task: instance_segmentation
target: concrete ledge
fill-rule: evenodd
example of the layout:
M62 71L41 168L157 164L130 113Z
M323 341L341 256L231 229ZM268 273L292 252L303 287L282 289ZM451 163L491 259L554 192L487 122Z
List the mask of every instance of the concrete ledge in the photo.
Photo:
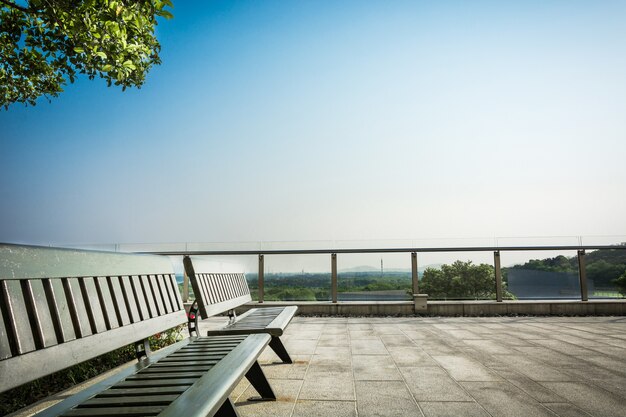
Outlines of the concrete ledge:
M298 305L298 315L308 315L375 316L397 316L408 315L449 316L489 316L512 315L551 315L584 316L602 315L621 316L626 316L626 299L622 300L595 300L583 302L575 300L507 301L499 302L486 300L482 301L427 301L426 310L416 311L416 304L410 301L404 302L340 302L336 303L324 302L266 302L262 303L254 302L246 304L238 309L242 312L252 308L274 307L279 306Z

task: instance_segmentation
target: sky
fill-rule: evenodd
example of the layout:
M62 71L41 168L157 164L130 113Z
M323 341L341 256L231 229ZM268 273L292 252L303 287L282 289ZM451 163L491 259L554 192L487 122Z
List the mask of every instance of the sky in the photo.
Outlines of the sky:
M202 242L307 242L311 241L406 242L454 238L493 241L495 237L558 236L626 236L626 1L549 1L511 2L487 1L174 1L173 20L159 22L157 34L162 46L162 65L152 69L143 88L123 91L82 77L49 103L42 98L35 107L16 104L0 113L0 241L36 244L82 244Z

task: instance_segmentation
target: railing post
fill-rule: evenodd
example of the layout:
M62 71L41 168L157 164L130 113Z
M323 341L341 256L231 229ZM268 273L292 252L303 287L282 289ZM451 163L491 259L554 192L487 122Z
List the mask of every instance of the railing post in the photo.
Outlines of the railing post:
M332 252L331 257L331 297L332 303L337 303L337 289L338 285L337 272L337 254Z
M188 302L189 296L189 277L188 277L185 269L183 267L183 285L182 296L182 300L184 303Z
M413 294L419 294L419 283L418 272L417 253L412 251L411 255L412 275L412 288Z
M264 256L263 254L259 254L258 259L258 300L259 304L264 302Z
M586 274L585 255L585 250L577 250L578 257L579 277L580 282L581 300L584 301L588 301L588 291Z
M495 272L496 292L496 302L502 302L502 279L501 270L500 251L494 251L494 268Z

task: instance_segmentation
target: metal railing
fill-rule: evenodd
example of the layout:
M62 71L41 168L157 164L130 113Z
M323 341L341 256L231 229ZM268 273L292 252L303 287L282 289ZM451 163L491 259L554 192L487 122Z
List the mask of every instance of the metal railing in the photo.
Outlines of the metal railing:
M589 300L585 263L585 255L587 250L626 250L626 246L622 245L580 245L514 246L430 247L374 248L312 249L289 249L217 250L185 250L163 251L144 251L139 253L147 253L171 256L258 256L258 299L259 303L264 303L264 289L265 255L318 255L323 254L330 255L331 271L331 303L338 303L338 283L337 260L338 255L343 254L403 253L410 254L411 274L411 281L413 294L419 294L418 262L417 253L489 252L493 252L493 262L495 274L495 293L497 302L502 302L503 296L502 274L500 256L501 252L530 251L576 251L578 263L578 275L580 283L580 300L585 301ZM185 275L184 280L184 295L188 294L188 281Z

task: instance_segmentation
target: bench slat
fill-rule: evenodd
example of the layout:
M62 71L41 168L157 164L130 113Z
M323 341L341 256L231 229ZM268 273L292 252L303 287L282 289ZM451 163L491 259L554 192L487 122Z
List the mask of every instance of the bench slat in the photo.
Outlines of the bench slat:
M94 333L92 326L90 322L87 310L87 304L90 302L85 300L83 288L82 278L68 278L63 281L66 297L69 303L71 297L72 301L70 311L70 317L75 334L79 337L86 337Z
M157 276L153 275L149 275L148 280L150 291L155 302L156 310L156 315L160 315L165 313L165 309L163 304L163 300L157 281Z
M130 317L127 309L126 302L121 286L120 277L108 277L109 289L112 295L113 301L118 323L121 325L125 325L130 324Z
M28 317L21 285L19 281L3 281L1 291L6 304L6 314L5 323L7 326L7 332L13 356L22 354L36 350L33 334L30 328Z
M186 385L172 386L147 387L133 388L112 388L99 393L95 398L114 396L133 396L152 395L157 394L161 395L174 394L180 394L186 390L191 384Z
M96 289L98 296L104 319L106 329L109 330L114 329L119 327L112 298L107 280L107 277L95 277Z
M0 306L0 314L0 360L6 359L11 357L12 355L8 332L7 328L5 324L4 302L2 302ZM2 291L0 287L0 297L2 297Z
M134 379L128 378L126 381L118 383L117 387L126 388L150 388L184 386L189 386L196 382L204 373L193 374L189 373L189 378L167 378L160 374L154 375L146 374L144 379ZM148 378L153 375L156 378Z
M78 407L79 409L86 408L107 406L112 407L141 406L155 406L162 405L167 406L176 399L179 395L175 394L152 394L154 395L131 396L114 396L100 397L93 398L83 403Z
M162 412L165 406L145 406L143 407L114 407L92 408L83 408L71 410L63 415L69 417L92 416L92 417L101 416L105 417L116 416L136 417L149 416L155 416Z
M89 323L91 334L99 333L105 331L106 331L106 326L103 312L100 303L100 301L96 287L95 279L92 277L85 277L80 281L80 286L83 302L85 306L86 318Z

